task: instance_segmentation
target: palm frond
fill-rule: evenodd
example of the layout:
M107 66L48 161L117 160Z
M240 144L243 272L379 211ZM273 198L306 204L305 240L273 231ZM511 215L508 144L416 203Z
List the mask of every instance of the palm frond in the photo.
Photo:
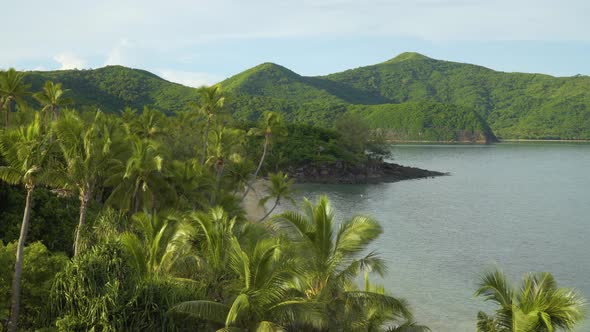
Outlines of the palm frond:
M389 295L366 291L349 291L344 293L345 300L354 307L367 307L369 306L377 308L379 310L388 311L396 318L402 318L409 321L413 320L413 316L408 303L405 299L399 299Z
M340 252L344 255L355 254L366 249L366 246L378 238L383 231L378 222L371 218L363 216L356 216L351 219L346 221L340 225L337 235L335 244L336 250Z
M216 302L202 300L204 301L188 301L180 303L170 309L170 313L187 315L204 320L222 324L224 324L230 308L224 304Z
M395 327L391 327L387 329L387 332L429 332L432 330L426 326L420 325L414 322L408 322L401 325Z
M497 303L502 306L511 306L513 302L514 292L505 275L501 271L496 269L483 275L480 282L479 287L475 293L475 296L483 296L486 301L492 301Z

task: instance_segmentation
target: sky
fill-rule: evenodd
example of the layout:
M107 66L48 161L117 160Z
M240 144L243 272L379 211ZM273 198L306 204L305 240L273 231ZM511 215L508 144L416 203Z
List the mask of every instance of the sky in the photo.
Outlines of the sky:
M503 71L534 72L562 76L590 73L590 0L268 0L159 0L44 0L0 0L3 28L0 32L0 68L12 67L22 70L87 69L116 64L150 71L168 80L192 86L215 83L263 62L278 63L302 75L322 75L385 61L405 51L418 52L436 59L472 63Z

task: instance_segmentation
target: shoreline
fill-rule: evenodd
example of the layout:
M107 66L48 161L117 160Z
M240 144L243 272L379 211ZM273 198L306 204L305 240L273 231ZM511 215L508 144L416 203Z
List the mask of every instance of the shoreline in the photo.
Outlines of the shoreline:
M590 139L574 139L570 140L560 139L501 139L500 138L499 143L508 142L545 142L572 143L590 143Z
M394 144L430 144L453 145L485 145L502 143L535 142L539 142L572 143L590 143L590 139L525 139L499 139L495 142L475 141L434 141L412 140L387 140L387 143Z

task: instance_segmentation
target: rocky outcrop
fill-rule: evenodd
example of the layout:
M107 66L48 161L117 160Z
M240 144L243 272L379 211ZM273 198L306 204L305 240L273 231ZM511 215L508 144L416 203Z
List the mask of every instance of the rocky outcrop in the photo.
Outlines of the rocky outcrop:
M343 162L325 163L309 164L301 167L289 169L289 175L299 183L322 183L345 184L361 184L372 183L395 182L404 180L435 177L438 176L448 175L448 173L433 171L391 163L380 161L375 161L362 165L351 165Z

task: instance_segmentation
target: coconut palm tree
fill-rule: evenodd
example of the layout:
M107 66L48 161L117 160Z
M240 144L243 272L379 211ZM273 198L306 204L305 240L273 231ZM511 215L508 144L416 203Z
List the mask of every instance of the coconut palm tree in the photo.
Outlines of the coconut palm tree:
M214 119L216 117L222 113L223 109L225 98L222 92L220 84L209 87L202 86L204 87L199 88L199 95L198 110L202 115L206 117L206 125L203 140L203 144L201 161L201 165L204 165L207 158L207 153L209 137L209 132Z
M298 265L293 263L293 259L282 256L280 238L262 238L254 242L255 246L243 248L235 236L230 238L226 249L229 253L228 268L237 276L239 291L227 302L220 302L205 300L184 302L177 305L172 309L173 312L192 316L204 320L219 324L218 327L225 326L220 330L251 331L284 331L287 326L297 323L304 323L315 328L324 328L325 319L317 303L308 300L291 285L290 281L299 273L293 268Z
M512 286L504 274L497 269L482 276L476 296L481 296L487 301L495 303L498 307L492 317L482 312L478 312L477 332L545 332L562 330L571 331L576 325L582 321L585 315L585 300L572 289L558 288L555 280L550 273L531 273L524 276L521 287L517 289Z
M6 118L5 125L7 129L9 126L9 119L12 108L13 102L21 103L23 99L27 94L27 90L31 86L23 83L24 73L18 72L13 68L11 68L0 76L0 94L4 99L4 103L6 106Z
M381 302L377 301L370 303L357 302L351 301L345 308L345 312L343 317L346 321L344 325L347 326L349 331L357 331L380 332L384 331L391 332L427 332L431 330L427 327L411 321L407 321L400 313L404 311L397 310L395 307L383 306ZM369 273L365 272L364 282L365 280L364 291L377 294L387 295L383 286L372 284L369 279Z
M235 154L230 155L230 161L228 169L229 177L234 187L233 195L235 195L240 191L244 190L245 187L250 185L250 181L254 167L253 163L248 159L237 153L233 153Z
M146 107L145 106L143 112L138 116L134 114L130 120L128 127L131 134L143 139L158 140L162 137L168 135L166 128L168 124L166 116L162 112Z
M197 264L198 275L208 283L208 298L219 300L224 298L223 293L228 288L230 280L227 268L229 260L229 253L230 239L235 236L239 232L236 218L230 218L226 212L220 207L215 207L206 212L200 211L187 213L183 219L186 225L191 225L193 229L191 237L191 241L194 245L194 249L197 257L199 257Z
M175 195L172 185L168 182L163 173L163 160L161 148L154 142L150 140L143 140L134 136L128 138L131 142L131 153L128 160L124 163L119 162L111 168L111 176L106 180L106 184L115 186L107 201L108 203L119 206L127 211L131 214L138 212L145 207L151 212L157 207L158 200L165 200Z
M33 94L33 97L43 106L42 111L44 113L49 113L52 121L58 118L59 114L59 109L62 107L73 103L73 99L62 96L69 90L63 90L61 83L54 84L52 81L47 81L44 86L42 91Z
M199 161L195 159L190 159L185 161L173 160L170 166L169 172L172 183L177 194L177 208L189 207L193 210L209 208L209 200L206 194L215 190L215 182L214 178L207 168L200 165Z
M112 135L108 126L104 124L103 114L99 111L95 115L91 123L87 123L74 112L67 112L62 119L54 123L53 127L63 158L63 166L56 169L54 180L63 190L77 192L80 201L79 222L76 232L74 244L74 257L79 254L79 244L82 230L85 225L88 205L97 190L102 187L102 183L114 161L116 149L111 149L116 136Z
M253 176L253 180L256 179L261 169L266 156L267 152L269 146L272 141L273 136L285 136L287 132L284 126L282 118L277 112L265 112L262 118L263 119L262 124L260 128L251 128L248 134L258 136L264 136L263 151L262 155L256 170ZM251 187L251 185L246 188L245 192L242 198L246 197Z
M340 222L337 229L332 208L327 198L323 195L315 205L306 199L304 201L302 214L290 211L281 214L271 219L275 227L286 230L298 242L299 254L307 259L307 263L305 275L300 281L300 287L305 293L307 297L326 304L331 327L337 329L344 329L346 320L342 315L352 306L375 306L388 309L407 321L411 321L412 315L406 302L391 296L372 291L355 290L354 281L361 271L375 272L383 276L385 269L385 265L382 259L374 252L366 253L368 247L382 232L381 226L372 218L361 216L355 216L350 219Z
M0 179L11 184L19 184L24 186L26 191L26 201L17 249L14 275L12 285L11 314L8 326L8 331L13 332L17 330L20 302L20 284L23 260L23 252L29 225L32 197L34 189L47 181L45 174L49 165L50 153L50 142L47 134L44 130L38 115L36 115L34 121L27 126L7 130L0 135L0 150L7 166L0 166Z
M212 192L210 203L213 206L221 194L221 182L227 159L228 159L234 154L241 151L244 140L245 134L243 130L225 127L220 125L214 130L213 143L210 147L209 157L206 163L214 167L216 175L216 190Z
M293 179L289 179L288 175L281 172L276 173L271 173L269 177L270 181L270 186L268 186L268 195L262 198L259 204L263 207L269 199L275 199L272 208L258 221L262 221L272 214L276 207L280 204L281 200L287 200L294 203L293 196L292 198L293 191L292 186L294 181Z
M151 214L140 212L132 216L132 230L122 234L120 238L131 259L130 263L143 277L151 274L170 275L176 261L183 256L186 260L187 250L191 233L190 228L185 228L179 217L170 212L161 212L157 214Z

